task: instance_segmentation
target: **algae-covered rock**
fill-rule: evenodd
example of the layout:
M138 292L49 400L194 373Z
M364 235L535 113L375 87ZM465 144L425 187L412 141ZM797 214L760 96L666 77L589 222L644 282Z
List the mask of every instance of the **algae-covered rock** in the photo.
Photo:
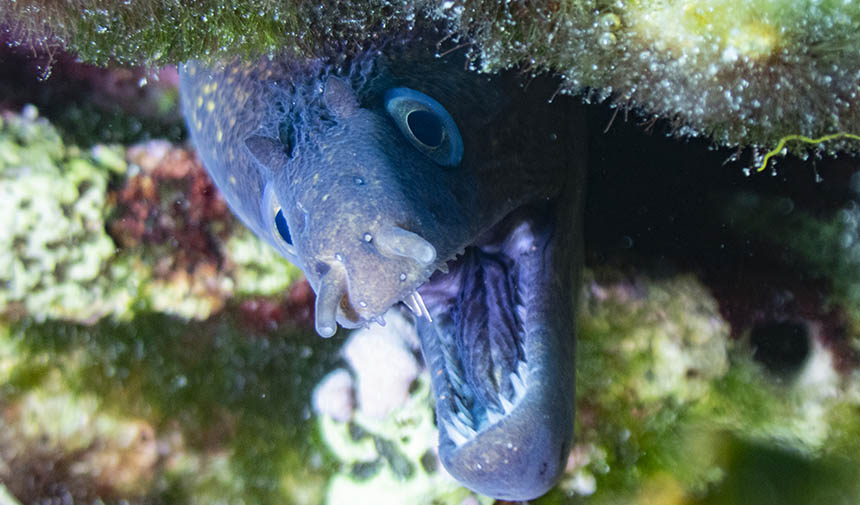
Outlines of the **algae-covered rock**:
M644 115L669 119L678 134L707 135L722 146L749 145L757 149L747 167L760 168L769 161L762 156L769 149L811 150L828 152L857 151L860 132L860 110L857 106L860 58L856 49L860 32L860 8L856 3L839 1L665 0L614 2L599 0L573 0L535 4L433 0L406 3L383 0L296 2L281 0L253 0L230 5L214 0L178 4L168 0L107 4L88 1L65 3L6 0L3 18L20 40L67 47L89 62L103 64L112 61L160 66L193 58L288 53L300 57L332 51L332 47L361 46L423 30L431 23L444 28L434 39L439 51L466 50L476 69L493 72L519 66L526 74L548 71L561 75L560 91L577 93L588 86L592 100L611 98L617 105L639 109Z
M66 323L16 323L10 331L0 326L0 382L0 481L11 484L9 490L26 504L61 498L65 489L76 501L116 503L210 503L319 504L330 468L316 440L314 423L306 413L311 387L333 362L334 346L312 335L278 329L261 333L245 327L235 314L200 322L152 313L138 313L128 322L105 321L88 326ZM38 480L24 478L29 473L39 473Z
M850 503L860 495L851 472L833 471L848 454L844 448L857 426L846 413L858 406L852 381L839 373L830 350L814 341L811 355L791 382L754 360L749 344L731 339L730 329L710 291L690 275L651 278L604 270L586 276L585 299L578 351L577 443L570 456L569 473L555 496L548 496L544 503L580 502L586 495L591 503L764 503L744 481L743 473L771 478L769 464L795 466L812 480L774 492L784 503L811 503L821 496L839 495L839 503ZM756 450L769 455L770 460L749 461Z
M233 225L233 219L197 160L184 150L164 141L130 147L97 145L85 150L65 144L50 123L39 117L34 107L28 107L22 115L4 114L0 128L0 314L91 323L105 316L128 318L140 308L203 319L224 306L230 296L279 296L298 276L295 268L243 228Z
M109 261L115 253L115 244L105 230L107 186L111 174L126 170L121 155L104 147L88 152L66 147L50 124L38 118L34 108L28 108L22 116L5 115L0 124L0 285L0 312L15 311L17 307L40 318L54 317L82 321L93 319L109 313L122 313L128 310L134 295L113 279Z

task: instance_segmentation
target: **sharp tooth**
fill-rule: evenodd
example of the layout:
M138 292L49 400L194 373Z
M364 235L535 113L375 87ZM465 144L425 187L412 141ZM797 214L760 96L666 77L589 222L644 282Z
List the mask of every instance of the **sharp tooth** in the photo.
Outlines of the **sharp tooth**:
M494 424L503 418L506 414L500 413L493 409L487 409L486 412L489 423Z
M448 266L447 263L442 263L438 268L438 270L445 274L448 274L449 272L450 271Z
M514 390L515 398L521 398L525 393L526 387L523 381L515 372L510 375L510 381L512 386Z
M413 296L411 295L402 301L411 311L418 318L422 317L422 314L420 308L415 301Z
M384 255L391 257L395 256L411 258L417 262L422 266L430 265L436 258L436 251L434 246L418 234L409 231L397 226L383 226L375 235L374 242L379 251Z
M337 328L336 316L338 307L343 296L344 277L342 269L332 265L332 268L321 278L315 304L315 327L318 334L323 337L331 337L335 332Z
M455 414L448 417L447 421L458 431L464 436L471 439L475 435L476 431L466 424L460 417Z
M519 361L516 372L519 377L523 380L523 384L527 380L528 374L528 364L524 361Z
M417 291L412 293L409 297L403 300L403 303L407 305L416 317L426 317L429 323L433 321L420 294Z
M473 424L473 421L471 417L471 413L469 411L466 407L463 401L458 395L454 394L453 396L454 400L459 412L462 413L465 418L469 423L469 424Z
M373 319L379 324L379 325L384 327L386 324L386 322L383 315L380 315Z
M526 310L525 306L517 304L516 307L516 311L518 316L520 320L521 321L525 322L527 314L527 310Z
M504 409L505 415L509 413L513 410L514 406L515 405L503 396L501 395L498 397L503 409Z
M460 446L469 441L469 438L462 433L449 422L444 420L442 424L449 438L458 446Z

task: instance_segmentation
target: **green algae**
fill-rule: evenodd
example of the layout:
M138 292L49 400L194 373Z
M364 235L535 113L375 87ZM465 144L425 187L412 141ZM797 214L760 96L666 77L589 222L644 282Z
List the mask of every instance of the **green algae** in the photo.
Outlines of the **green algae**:
M237 295L242 296L259 295L268 296L277 295L284 292L295 280L301 277L301 271L281 256L270 246L262 241L246 228L232 235L226 247L230 252L232 260L236 267L233 277L235 284L234 288Z
M46 479L65 479L79 501L123 496L131 503L156 499L170 503L319 503L329 470L308 407L310 389L335 360L333 343L302 332L248 328L239 305L226 301L235 294L244 297L273 296L297 278L296 269L266 249L248 232L240 232L222 245L223 270L205 270L208 285L218 286L219 293L197 292L193 279L183 272L166 276L158 270L169 251L143 244L119 248L106 230L114 210L111 188L120 187L130 171L124 147L99 145L86 149L64 143L58 132L31 107L22 115L4 115L0 127L0 190L3 206L0 258L9 265L0 276L0 405L3 411L0 447L0 479L18 483L30 468L57 467ZM40 496L49 489L30 489L23 485L10 488L19 496ZM148 458L156 444L166 455ZM107 488L110 496L92 494Z
M572 453L573 468L556 492L539 501L545 503L764 503L746 481L746 474L773 477L773 465L792 467L816 480L774 491L787 503L813 503L803 497L839 496L837 503L850 503L860 495L855 472L843 469L856 459L857 407L855 378L845 379L835 371L832 353L817 344L800 374L789 383L753 361L750 349L729 339L728 324L722 319L710 294L691 276L677 276L660 279L629 278L607 271L586 275L586 293L578 348L577 444ZM760 460L755 453L766 453Z
M204 322L191 322L162 314L144 313L125 323L102 322L90 327L56 322L17 324L2 344L15 346L14 361L0 396L4 405L22 412L19 428L25 440L53 441L70 451L115 438L122 427L142 423L150 427L159 443L168 446L168 464L154 468L149 493L162 489L171 503L234 503L318 503L326 476L326 456L316 448L314 427L306 412L311 388L333 362L335 343L308 335L283 333L253 334L227 316Z
M43 318L52 317L85 320L128 309L131 297L105 274L116 246L105 230L107 185L112 171L123 170L124 164L101 165L99 160L106 158L104 151L95 156L74 148L66 148L54 128L39 118L32 107L24 116L5 116L0 125L0 230L0 312L9 311L19 305L27 312Z
M149 0L143 3L84 1L54 3L31 0L6 3L6 23L15 27L19 39L67 47L88 62L163 65L192 59L236 55L287 54L310 56L342 42L355 46L431 22L445 27L445 34L438 35L440 52L458 48L466 52L476 69L492 72L519 66L527 73L554 72L563 78L559 91L576 93L588 86L590 99L606 100L646 115L671 119L675 133L687 136L707 135L722 146L753 146L752 166L762 165L761 152L772 149L789 134L815 138L842 132L856 135L860 130L860 111L856 106L860 57L855 50L860 32L860 8L856 3L836 1L663 0L620 2L570 0L527 8L515 3L451 0L398 3L379 0L316 3L256 0L228 6L213 0L184 4L163 0ZM841 141L819 147L825 153L857 152L857 142ZM792 144L793 151L820 150L817 146Z
M298 270L244 229L229 237L225 244L217 244L226 261L226 267L217 271L212 267L189 273L181 272L164 276L161 265L174 254L171 247L140 245L121 249L107 230L107 223L113 216L115 202L109 196L109 187L119 187L129 175L125 147L98 144L88 149L66 144L53 126L29 106L23 115L5 115L0 123L0 285L0 313L15 317L28 316L39 320L58 319L80 322L91 322L107 316L123 319L131 318L137 310L153 310L192 318L205 319L231 296L274 296L283 292L298 276ZM185 195L177 194L167 196L181 200ZM219 226L218 222L203 226Z

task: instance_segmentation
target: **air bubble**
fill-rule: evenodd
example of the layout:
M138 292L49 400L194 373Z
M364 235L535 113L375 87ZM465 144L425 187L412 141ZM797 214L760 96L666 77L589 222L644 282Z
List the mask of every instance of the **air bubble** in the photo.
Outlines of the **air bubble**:
M354 181L357 185L363 185L365 184L365 180L361 177L356 177L355 176Z
M342 253L336 253L334 257L335 257L335 260L339 262L343 262L344 261L344 257Z
M373 238L371 233L365 233L363 236L363 240L368 243L372 241Z
M606 30L612 30L616 29L621 26L621 21L618 15L611 13L607 13L600 17L598 23L600 27Z
M402 282L406 280L407 279L407 275L404 273L400 273L399 278L400 281Z
M613 33L605 32L598 38L598 43L601 47L606 48L612 47L616 42L616 37Z

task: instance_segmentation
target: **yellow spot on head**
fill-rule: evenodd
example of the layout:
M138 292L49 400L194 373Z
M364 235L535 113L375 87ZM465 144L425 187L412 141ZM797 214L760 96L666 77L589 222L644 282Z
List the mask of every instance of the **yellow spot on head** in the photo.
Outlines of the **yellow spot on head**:
M217 142L221 142L223 139L223 132L220 128L217 130L216 137Z
M211 91L213 92L217 89L218 85L218 82L216 81L211 83Z
M206 103L206 108L207 112L211 112L214 110L215 106L215 105L214 101L210 100Z
M322 197L322 201L324 202L328 200L330 196L330 194L326 194Z
M202 96L198 96L196 100L196 105L198 108L203 106L203 100Z
M237 184L237 181L235 177L234 176L230 176L229 179L230 184L235 185Z

